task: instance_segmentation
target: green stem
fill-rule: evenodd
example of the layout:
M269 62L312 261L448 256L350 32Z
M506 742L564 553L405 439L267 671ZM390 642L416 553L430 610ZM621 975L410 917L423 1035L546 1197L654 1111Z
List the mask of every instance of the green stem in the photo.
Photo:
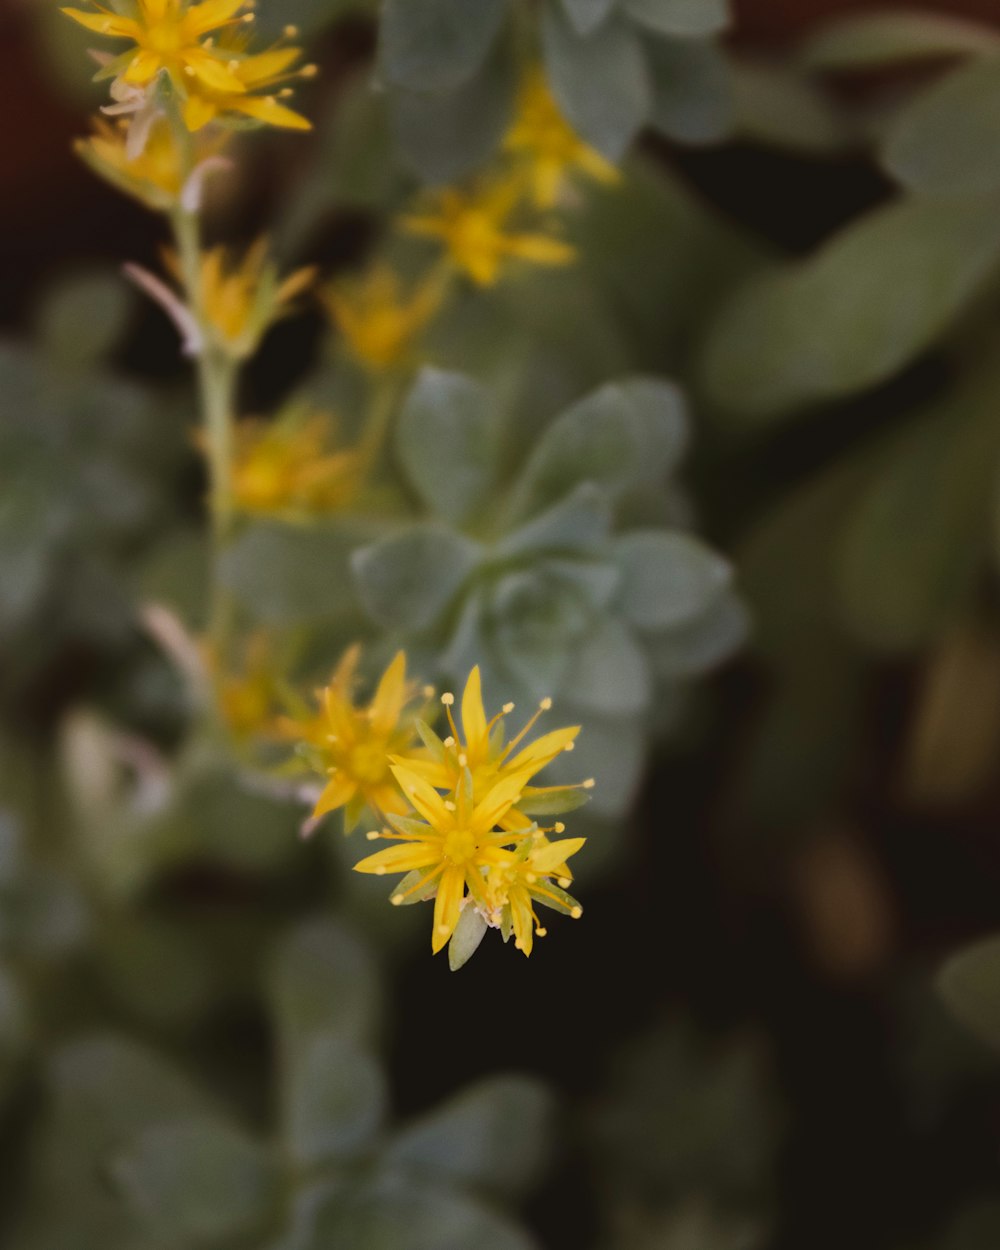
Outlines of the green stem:
M209 505L213 552L209 638L217 663L224 663L231 624L232 606L221 584L219 563L223 551L232 534L235 510L232 477L233 451L233 428L237 371L236 364L226 353L215 348L210 341L210 326L205 312L201 276L200 226L197 214L178 208L172 216L182 278L190 310L202 331L202 343L196 359L197 384L204 429L209 475Z

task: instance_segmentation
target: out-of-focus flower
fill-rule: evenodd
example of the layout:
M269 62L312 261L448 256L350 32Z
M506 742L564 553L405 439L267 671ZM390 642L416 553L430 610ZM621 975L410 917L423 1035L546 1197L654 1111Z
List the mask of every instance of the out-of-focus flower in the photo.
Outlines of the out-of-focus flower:
M235 739L240 740L262 735L278 736L279 712L284 703L283 684L268 636L261 631L251 635L244 644L239 670L224 670L210 649L206 654L207 667L213 675L217 703L222 721Z
M621 179L618 169L582 140L561 114L541 71L536 69L529 74L520 93L516 117L505 138L504 149L519 162L532 201L538 209L549 209L555 206L568 179L577 172L599 182L611 185Z
M286 737L299 737L313 766L330 777L311 815L314 821L337 809L345 808L345 832L354 828L366 806L384 816L407 813L411 807L392 777L390 758L410 751L416 740L413 711L409 707L418 691L406 678L406 654L399 652L382 675L370 704L359 706L354 701L354 686L361 648L355 646L346 651L329 684L321 693L322 710L318 715L298 723L287 722L284 731Z
M425 211L404 216L400 224L410 234L441 240L453 264L481 286L493 285L501 276L505 262L515 258L546 267L569 264L575 257L574 249L563 241L541 232L518 232L510 223L521 201L521 188L517 179L506 178L489 182L471 190L446 188L434 193Z
M417 339L437 312L443 299L445 283L439 274L431 273L407 294L396 270L381 262L359 278L345 278L332 283L322 294L325 303L354 356L373 369L387 369L407 360Z
M167 211L181 203L194 208L198 203L189 204L193 194L197 200L204 172L214 163L225 164L218 156L224 142L219 136L199 141L194 171L189 173L181 159L169 121L161 116L153 121L139 150L133 154L129 144L130 125L124 121L110 122L97 117L93 135L74 144L76 152L93 170L123 192L132 196L154 210Z
M244 420L237 425L232 470L232 490L235 504L241 511L268 514L289 513L304 516L338 510L354 496L359 482L360 470L357 457L352 451L331 451L335 425L329 415L293 408L274 421Z
M401 762L437 789L451 790L456 787L465 770L471 775L475 796L483 794L499 780L516 774L524 779L524 789L503 818L504 828L514 830L531 826L532 820L519 809L543 802L548 813L576 807L581 799L574 791L592 789L593 781L589 779L576 787L531 787L526 783L562 753L572 750L580 728L576 726L551 731L525 746L520 746L534 727L540 715L552 707L551 699L543 700L538 710L509 742L505 740L504 722L515 706L509 702L493 719L487 719L482 696L480 671L477 665L471 671L461 701L462 734L458 729L452 714L453 695L442 696L452 734L442 740L429 726L418 725L426 749L418 756ZM565 806L559 806L559 798L564 798Z

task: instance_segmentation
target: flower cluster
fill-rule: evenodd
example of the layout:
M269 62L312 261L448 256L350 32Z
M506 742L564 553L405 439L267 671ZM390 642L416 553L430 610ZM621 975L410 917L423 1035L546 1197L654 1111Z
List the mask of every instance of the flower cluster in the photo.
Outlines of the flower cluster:
M488 928L497 928L525 954L530 956L535 938L546 934L535 909L537 904L579 918L583 908L565 891L573 876L566 862L584 846L584 838L550 840L549 835L565 832L562 822L542 826L537 819L579 807L594 782L567 787L531 785L534 778L561 753L573 750L579 727L558 729L529 740L539 716L552 705L547 699L516 735L507 740L505 726L512 704L489 720L484 709L479 668L472 669L461 702L461 731L453 715L454 695L441 695L449 732L443 739L413 707L419 691L406 679L406 657L400 652L384 672L370 704L357 706L351 693L360 653L352 647L321 696L321 712L298 726L305 759L329 778L312 814L315 820L344 807L346 829L353 829L366 809L385 824L366 836L395 844L361 860L354 868L363 874L407 874L390 896L394 905L434 899L432 949L436 953L452 942L451 966L460 966ZM434 692L425 687L420 695L426 702ZM461 952L454 941L462 925Z

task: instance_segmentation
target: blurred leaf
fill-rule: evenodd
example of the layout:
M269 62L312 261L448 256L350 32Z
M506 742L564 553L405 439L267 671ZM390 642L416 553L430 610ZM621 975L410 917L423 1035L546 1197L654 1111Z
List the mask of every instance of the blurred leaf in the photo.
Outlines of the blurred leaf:
M96 363L109 354L122 338L133 310L133 292L119 274L99 269L70 276L47 292L35 319L42 349L58 367L69 368Z
M490 47L499 33L507 8L507 0L422 0L418 5L406 0L385 0L380 31L379 63L389 82L415 90L448 90L468 81L484 62Z
M582 708L579 715L574 707L572 689L567 686L557 700L562 724L583 723L583 729L576 741L574 751L557 757L543 775L546 784L561 785L575 784L593 776L595 781L586 815L620 817L633 803L647 755L646 733L639 719L634 716L597 716Z
M570 690L576 705L591 711L613 715L638 714L647 707L652 693L651 673L643 650L628 627L613 616L600 619L575 652L572 665L562 683L564 688Z
M226 1122L205 1118L168 1120L148 1127L116 1154L110 1165L110 1177L138 1219L157 1237L172 1245L198 1245L224 1237L251 1234L263 1224L277 1201L278 1179L276 1169L266 1150Z
M8 969L0 967L0 1105L1 1107L13 1083L18 1067L24 1056L32 1039L32 1023L30 1010L23 991Z
M619 537L615 543L615 557L623 575L620 591L620 606L629 622L644 630L657 631L689 623L706 612L730 585L732 574L730 566L697 538L679 531L636 530Z
M584 36L580 35L568 21L562 8L550 0L543 13L543 53L550 86L562 112L583 138L612 161L620 160L631 141L648 116L652 105L651 87L641 42L635 31L619 18L613 18Z
M1000 438L994 428L997 375L992 370L973 379L917 423L892 440L868 487L846 521L839 558L839 585L846 621L867 645L905 651L925 643L958 614L974 592L977 571L986 563L986 546Z
M782 265L747 284L721 312L709 333L701 364L706 388L718 403L747 422L765 423L799 406L847 395L885 380L944 334L995 269L1000 250L1000 199L979 197L964 199L909 199L881 208L850 224L809 257Z
M544 551L587 552L596 547L610 532L611 517L609 503L603 491L589 482L584 482L557 503L510 533L498 544L497 553L500 557L525 555Z
M725 592L715 600L704 614L664 633L644 636L643 643L652 672L660 680L680 680L702 675L736 652L745 642L751 629L751 618L742 600L735 593Z
M381 991L379 971L369 949L350 928L333 919L306 921L293 928L277 946L267 972L267 995L274 1017L281 1047L289 1053L301 1049L312 1034L336 1035L356 1044L370 1044L378 1027Z
M352 556L359 544L371 540L383 526L358 519L347 518L334 523L303 526L261 521L247 524L223 554L221 575L225 584L254 618L271 625L356 614L358 607L350 568Z
M661 481L676 465L686 445L687 419L682 393L670 382L640 377L607 383L566 410L547 427L532 450L514 491L519 513L527 515L586 481L598 484L615 496L648 481Z
M653 91L650 124L666 136L684 143L698 144L715 142L727 137L732 127L734 115L734 102L729 62L719 47L711 42L651 37L644 43Z
M848 17L831 24L805 43L800 54L801 63L813 70L849 70L879 67L896 63L968 53L989 52L1000 49L1000 35L988 27L948 15L922 12L884 12Z
M909 189L932 194L961 195L992 192L1000 188L1000 57L972 60L916 96L914 100L897 113L883 140L881 159L887 171Z
M993 936L977 943L954 955L945 963L938 976L938 988L946 1003L959 1020L983 1041L1000 1048L1000 936Z
M451 971L458 971L474 955L487 931L487 923L478 910L471 906L465 906L462 911L457 925L448 946L448 958Z
M306 36L311 36L350 14L374 11L377 0L282 0L281 5L265 5L255 12L255 28L260 36L278 40L290 23Z
M835 153L845 148L853 138L842 113L834 104L833 99L805 75L781 62L760 62L742 57L732 62L730 72L735 114L733 128L737 134L753 141L801 153Z
M388 95L391 130L399 163L426 182L437 184L452 182L474 171L487 162L496 149L509 123L516 80L516 66L508 40L498 40L484 65L473 77L449 89L422 92L399 87L391 88Z
M407 529L354 552L351 563L360 599L369 616L383 628L415 632L434 623L447 607L478 561L479 551L475 544L440 525L429 523L414 523Z
M401 465L427 508L447 521L460 525L484 504L495 474L498 433L492 397L486 387L465 376L428 368L421 371L400 412L396 432L396 444Z
M574 29L581 35L586 35L602 23L611 13L615 7L617 0L561 0L565 12Z
M697 38L717 33L727 27L730 17L728 0L621 0L624 12L636 22L662 34L686 38Z
M353 1250L471 1250L538 1250L537 1243L506 1217L459 1194L403 1184L389 1179L358 1189L331 1204L317 1219L315 1249L331 1247L349 1247Z
M507 1199L519 1198L538 1183L549 1153L554 1113L553 1097L540 1081L525 1076L503 1075L490 1077L462 1090L458 1095L397 1133L383 1155L386 1163L409 1170L415 1178L440 1178Z
M371 1146L385 1116L388 1101L384 1078L377 1063L338 1032L317 1031L306 1034L294 1052L289 1053L283 1082L284 1132L288 1150L298 1164L309 1166L332 1163L354 1157Z

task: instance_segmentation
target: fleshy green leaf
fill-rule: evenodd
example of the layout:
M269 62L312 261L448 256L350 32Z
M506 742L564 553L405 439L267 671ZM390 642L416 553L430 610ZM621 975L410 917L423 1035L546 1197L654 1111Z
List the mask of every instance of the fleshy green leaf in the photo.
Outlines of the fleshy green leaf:
M872 212L841 231L809 257L780 266L749 282L723 310L710 330L701 368L707 390L719 404L745 419L765 422L801 405L847 395L885 380L940 337L995 270L1000 252L1000 201L993 196L959 199L908 199Z
M733 127L734 101L729 61L719 47L711 42L650 37L645 44L653 92L650 124L666 136L684 143L708 143L724 139Z
M962 19L941 14L918 12L884 12L846 18L831 25L806 42L800 54L803 64L816 70L851 70L966 53L987 53L1000 49L1000 36L995 30Z
M474 543L437 524L413 524L408 529L355 552L351 562L360 599L369 616L383 628L416 631L435 623L479 561L479 549Z
M724 592L703 615L661 634L645 636L644 644L651 668L657 678L672 681L689 679L707 672L736 652L746 639L751 627L747 609L735 594Z
M543 14L543 50L549 83L562 112L583 138L612 161L619 161L650 112L652 97L648 71L639 37L623 20L615 17L583 37L574 30L561 7L550 2Z
M619 596L621 609L629 621L643 630L660 631L687 624L708 610L731 584L731 566L697 538L680 531L641 530L627 533L615 542L615 553L622 575Z
M233 1126L211 1118L173 1120L150 1126L122 1149L110 1163L110 1177L136 1217L148 1228L152 1236L175 1245L199 1245L208 1240L251 1234L266 1221L278 1198L278 1171L267 1151Z
M610 532L611 510L606 494L592 483L584 482L563 499L508 535L497 548L501 557L545 551L560 552L586 552L598 547Z
M487 931L487 924L476 908L467 905L462 911L458 923L448 946L449 967L453 972L463 967L478 949Z
M583 708L612 715L638 714L647 706L652 693L651 673L643 651L629 628L615 617L603 617L575 653L572 666L563 681L563 688L572 692L574 703Z
M491 46L498 34L507 9L507 0L421 0L416 4L409 0L385 0L380 37L380 66L388 81L413 90L450 90L469 80L484 62Z
M297 926L277 945L267 972L267 995L276 1023L280 1045L290 1051L298 1049L308 1036L319 1031L328 1036L336 1034L356 1043L370 1042L377 1028L380 1009L379 973L371 953L352 930L335 920L307 921Z
M491 395L484 385L468 377L429 368L422 371L404 403L397 426L396 445L402 467L428 509L454 524L462 524L482 505L495 475L497 430Z
M552 1097L541 1083L530 1078L510 1075L491 1077L466 1090L400 1132L386 1151L385 1161L431 1180L439 1178L508 1198L520 1196L536 1181L547 1159L554 1107Z
M728 0L621 0L624 12L638 23L662 34L678 37L697 38L718 33L726 28L730 19Z
M499 40L484 65L473 77L448 90L421 92L395 87L389 90L389 108L392 133L399 162L427 183L437 184L453 182L469 174L487 162L496 149L509 123L516 81L516 69L509 40Z
M567 409L546 428L530 455L515 490L521 512L530 513L584 482L596 483L615 497L646 482L660 482L674 468L684 448L687 424L683 399L677 387L665 381L634 377L605 385Z
M938 989L953 1013L973 1032L983 1040L1000 1049L1000 936L992 936L969 947L955 955L943 966L938 977Z
M759 143L806 154L839 152L849 145L853 136L831 95L802 71L781 62L756 61L743 57L730 63L730 77L735 115L733 126L737 134Z
M895 116L882 145L882 162L887 171L911 190L933 194L962 195L996 191L1000 186L1000 56L973 60L921 93Z
M289 1151L298 1163L308 1165L326 1164L354 1157L371 1146L384 1118L388 1101L384 1077L377 1063L339 1033L313 1032L304 1039L293 1054L289 1055L283 1082L284 1132Z

